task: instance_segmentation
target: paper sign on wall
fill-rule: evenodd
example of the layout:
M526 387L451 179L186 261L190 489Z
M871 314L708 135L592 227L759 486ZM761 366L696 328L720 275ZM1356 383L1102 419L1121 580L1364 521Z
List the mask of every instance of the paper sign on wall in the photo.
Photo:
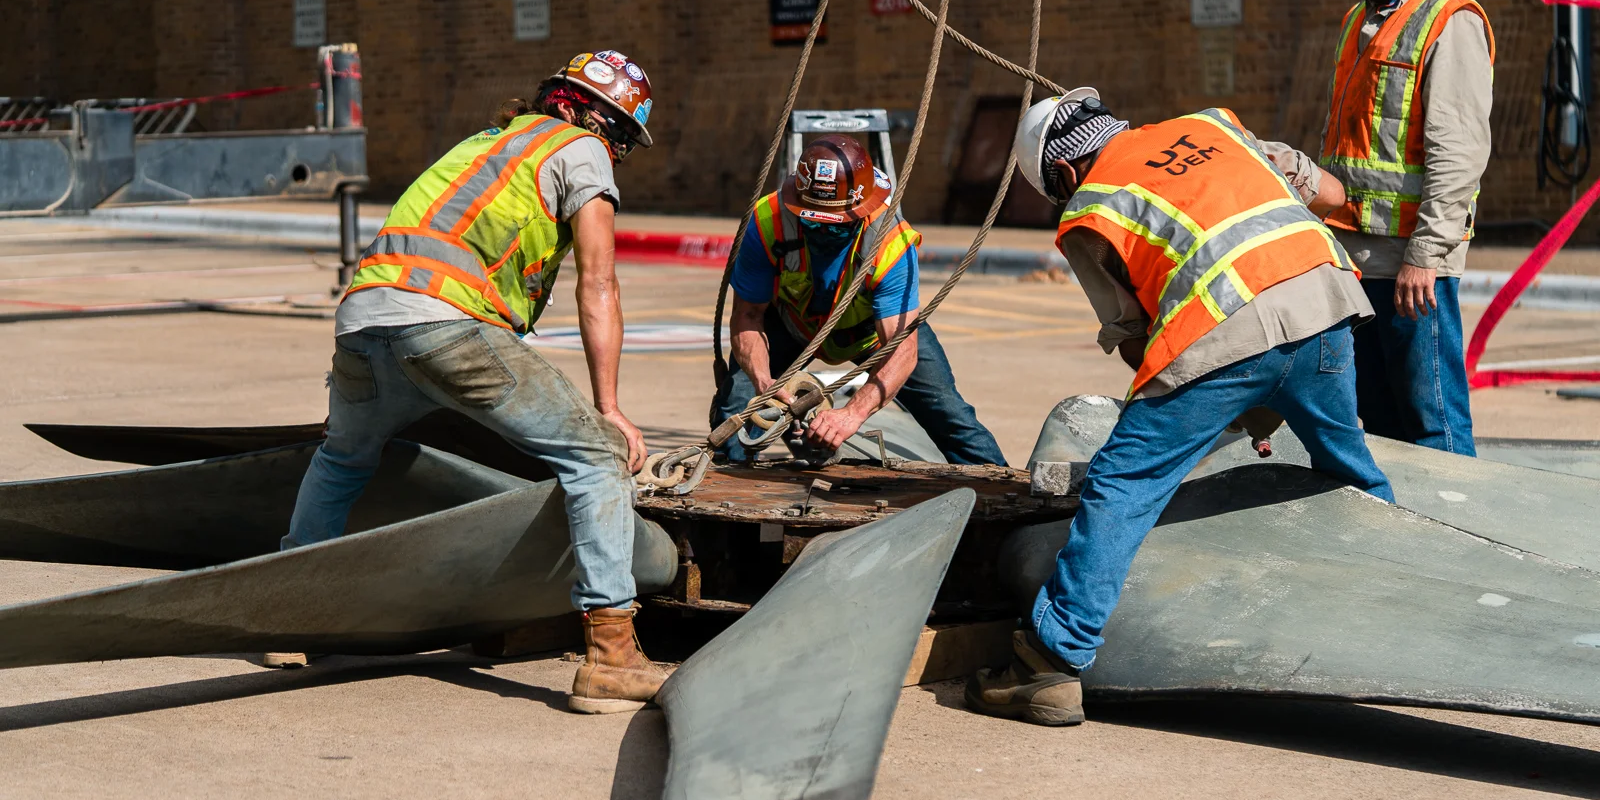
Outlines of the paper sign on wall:
M1243 20L1242 0L1191 0L1192 24L1197 27L1212 27L1241 25Z
M294 18L293 33L293 46L299 48L311 48L318 47L326 43L326 0L294 0L293 9Z
M550 7L550 0L514 0L514 38L518 41L541 41L549 39L551 34Z

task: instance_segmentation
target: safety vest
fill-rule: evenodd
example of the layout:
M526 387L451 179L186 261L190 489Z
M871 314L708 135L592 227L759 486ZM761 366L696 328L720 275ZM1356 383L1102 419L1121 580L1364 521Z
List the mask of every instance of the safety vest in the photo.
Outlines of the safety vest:
M1468 9L1483 18L1492 62L1496 50L1485 12L1474 0L1406 0L1383 23L1364 49L1359 45L1367 3L1357 3L1345 17L1340 43L1319 164L1344 184L1348 202L1328 217L1326 224L1348 230L1405 238L1415 232L1425 173L1423 133L1425 112L1422 97L1424 59L1455 12ZM1465 238L1471 239L1476 215L1477 195L1475 190Z
M1329 262L1353 271L1347 255L1244 129L1235 115L1224 108L1210 110L1128 131L1111 139L1068 203L1060 224L1057 242L1069 231L1082 228L1104 237L1125 263L1138 300L1150 320L1144 359L1128 392L1129 397L1174 361L1179 354L1271 286Z
M489 129L458 144L424 173L399 198L373 242L365 249L346 295L375 287L391 287L436 297L482 321L522 333L531 329L547 302L561 262L572 245L572 230L545 207L538 176L543 163L564 146L593 134L549 116L526 115L515 118L504 130Z
M919 247L922 238L897 211L893 217L886 216L887 205L865 218L845 257L844 267L835 291L834 304L849 286L860 263L871 263L872 272L818 353L830 365L853 360L879 346L879 339L871 296L891 268L912 248ZM754 221L770 264L779 269L774 288L774 303L790 334L809 343L832 311L812 317L807 312L816 287L797 217L781 204L777 193L762 198L755 207Z

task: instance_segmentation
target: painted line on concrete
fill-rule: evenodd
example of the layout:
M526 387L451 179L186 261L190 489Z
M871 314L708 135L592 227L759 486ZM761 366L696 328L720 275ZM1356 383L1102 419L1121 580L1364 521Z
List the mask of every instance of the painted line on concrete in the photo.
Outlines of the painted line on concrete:
M1582 356L1514 361L1489 364L1480 364L1477 369L1484 371L1530 369L1591 364L1600 363L1600 355Z
M175 270L144 272L101 273L89 274L12 278L0 279L0 286L13 286L85 281L99 282L179 277L223 277L262 274L284 274L320 271L334 271L312 264L284 264L253 267L225 268L210 268L194 270Z

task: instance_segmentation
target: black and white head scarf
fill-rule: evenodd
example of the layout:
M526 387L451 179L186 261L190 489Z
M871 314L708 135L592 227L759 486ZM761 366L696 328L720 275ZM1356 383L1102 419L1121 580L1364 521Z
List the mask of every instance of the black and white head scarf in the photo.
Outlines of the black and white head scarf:
M1114 136L1128 129L1129 123L1108 114L1095 117L1068 130L1071 117L1081 104L1075 102L1059 104L1052 121L1050 131L1046 136L1042 156L1041 172L1045 187L1053 187L1057 185L1058 170L1054 163L1058 160L1072 161L1098 151ZM1059 203L1065 202L1066 198L1050 198Z

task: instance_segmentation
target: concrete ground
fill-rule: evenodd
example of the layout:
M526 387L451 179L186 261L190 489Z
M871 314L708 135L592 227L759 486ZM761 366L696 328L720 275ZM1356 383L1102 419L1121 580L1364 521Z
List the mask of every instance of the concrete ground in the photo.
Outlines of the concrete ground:
M494 663L452 651L401 658L333 657L296 672L265 671L242 656L171 658L10 670L0 675L0 797L214 797L291 792L338 797L657 797L668 746L661 712L583 719L562 710L574 666L554 657ZM1047 730L975 716L961 709L955 682L905 690L887 746L877 796L932 798L1082 796L1147 797L1600 797L1600 728L1463 713L1271 700L1166 701L1090 707L1090 724L1075 730ZM0 324L0 480L20 480L114 469L57 450L23 430L22 422L201 425L298 423L323 417L331 324L326 318L191 313ZM0 314L61 307L182 299L317 296L331 283L334 254L223 239L153 237L68 224L4 220L0 225ZM1093 314L1077 288L977 275L962 284L933 324L953 361L960 385L1014 463L1025 460L1045 414L1060 397L1079 393L1121 394L1127 370L1095 347ZM622 405L658 449L703 435L711 377L706 351L627 354L623 362ZM1477 391L1473 399L1479 435L1600 439L1600 402L1557 399L1549 385ZM706 325L710 320L718 272L702 268L625 265L620 269L629 322ZM1600 355L1600 314L1517 310L1496 333L1485 362ZM134 580L147 571L0 561L0 605ZM568 289L562 289L540 329L576 324ZM581 352L550 349L545 354L586 389Z

